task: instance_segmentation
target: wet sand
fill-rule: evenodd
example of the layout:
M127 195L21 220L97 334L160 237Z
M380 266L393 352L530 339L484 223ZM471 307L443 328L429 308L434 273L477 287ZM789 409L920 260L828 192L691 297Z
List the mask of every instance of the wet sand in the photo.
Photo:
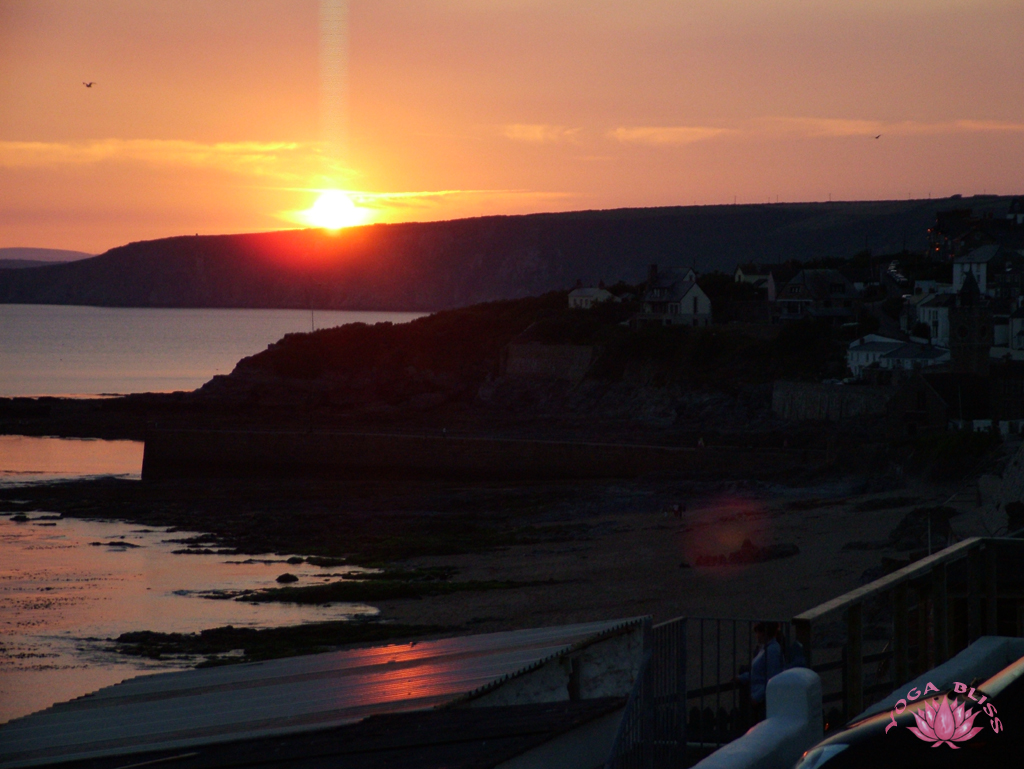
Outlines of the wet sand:
M787 619L863 584L865 572L878 568L883 557L900 558L908 555L889 546L868 550L843 550L848 542L882 540L913 508L948 504L959 511L951 526L958 536L984 536L1005 523L1005 515L978 505L971 488L948 500L957 490L917 482L885 493L843 494L843 481L823 490L837 496L815 500L814 489L786 489L714 493L686 502L687 509L678 520L671 510L671 494L654 493L631 508L589 519L589 535L566 542L513 546L492 553L410 559L405 566L453 566L459 570L459 579L558 580L558 587L538 587L380 602L381 617L411 623L470 624L481 631L643 615L662 621L677 616ZM758 546L793 542L801 551L796 556L747 565L695 566L697 556L735 552L746 538ZM889 499L896 505L872 511L857 510L861 506L883 505Z
M351 562L404 568L451 567L457 580L550 581L556 583L375 602L384 620L457 627L476 632L649 614L659 621L680 615L785 619L858 586L869 569L878 568L883 557L907 557L889 546L865 550L844 550L848 542L882 540L913 508L948 504L959 510L951 525L958 536L986 535L1005 523L1005 515L977 505L973 485L948 502L955 489L914 481L891 485L886 491L858 492L865 478L836 476L791 487L738 483L693 483L652 480L510 485L356 479L331 485L298 482L260 486L223 484L157 486L135 482L100 482L0 491L0 510L34 507L86 518L117 518L147 525L176 526L208 533L192 543L191 548L224 548L241 554L282 553L344 557ZM798 555L760 563L719 566L702 565L702 557L732 554L748 539L756 546L796 545ZM672 506L686 505L678 518Z

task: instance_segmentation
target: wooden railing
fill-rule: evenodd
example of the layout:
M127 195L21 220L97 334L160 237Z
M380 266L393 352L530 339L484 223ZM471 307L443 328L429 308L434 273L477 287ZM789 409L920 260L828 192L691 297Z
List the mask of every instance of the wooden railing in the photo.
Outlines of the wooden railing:
M1020 593L1017 564L1024 564L1024 540L1001 538L969 538L792 618L796 639L804 647L808 666L820 672L843 668L841 691L825 698L843 701L842 714L846 720L862 712L865 707L915 676L943 662L981 635L1021 634L1017 606L1011 607L1014 617L999 617L1000 600ZM891 609L890 635L885 649L865 655L865 606L869 606L878 614ZM815 629L841 615L845 615L845 640L840 661L815 661L816 657L834 656L834 643L829 653L824 646L815 649ZM884 662L892 674L865 691L865 662ZM951 622L951 610L963 608L966 601L966 611L957 611L957 622Z

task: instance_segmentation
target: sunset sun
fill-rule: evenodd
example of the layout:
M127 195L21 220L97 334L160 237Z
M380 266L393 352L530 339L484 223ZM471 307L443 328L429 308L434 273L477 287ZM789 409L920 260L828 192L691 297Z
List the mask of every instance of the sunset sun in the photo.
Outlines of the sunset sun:
M338 190L329 190L322 192L312 207L304 212L304 217L308 223L316 227L335 230L360 224L365 221L369 213L366 209L358 207L345 192Z

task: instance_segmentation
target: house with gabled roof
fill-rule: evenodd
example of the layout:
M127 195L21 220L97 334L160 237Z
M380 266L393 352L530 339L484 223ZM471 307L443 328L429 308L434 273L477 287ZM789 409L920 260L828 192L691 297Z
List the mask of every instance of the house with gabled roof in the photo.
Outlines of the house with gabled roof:
M619 298L614 295L602 287L581 287L571 291L568 296L568 305L570 309L590 309L597 304L608 301L619 302Z
M1000 244L992 244L977 248L953 261L953 285L955 291L959 291L963 286L968 273L973 274L981 294L996 297L1016 299L1024 292L1024 254Z
M697 283L695 271L691 268L673 268L659 273L657 265L650 265L647 287L643 297L643 309L634 319L637 325L651 324L668 326L681 325L696 327L706 327L712 323L711 301Z
M784 321L812 318L826 319L838 324L855 321L861 305L860 294L851 282L838 270L834 269L805 269L799 271L780 291L775 301L778 317Z

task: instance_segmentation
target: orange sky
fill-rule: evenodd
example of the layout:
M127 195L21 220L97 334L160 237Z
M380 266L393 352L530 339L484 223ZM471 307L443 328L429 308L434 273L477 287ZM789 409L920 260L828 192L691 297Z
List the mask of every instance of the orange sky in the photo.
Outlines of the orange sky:
M321 128L319 7L317 0L0 0L0 244L100 251L129 241L181 234L255 231L295 226L293 212L311 206L321 188L356 190L376 221L431 220L483 214L702 203L878 198L1024 191L1024 14L1015 0L350 0L347 155L330 158Z

